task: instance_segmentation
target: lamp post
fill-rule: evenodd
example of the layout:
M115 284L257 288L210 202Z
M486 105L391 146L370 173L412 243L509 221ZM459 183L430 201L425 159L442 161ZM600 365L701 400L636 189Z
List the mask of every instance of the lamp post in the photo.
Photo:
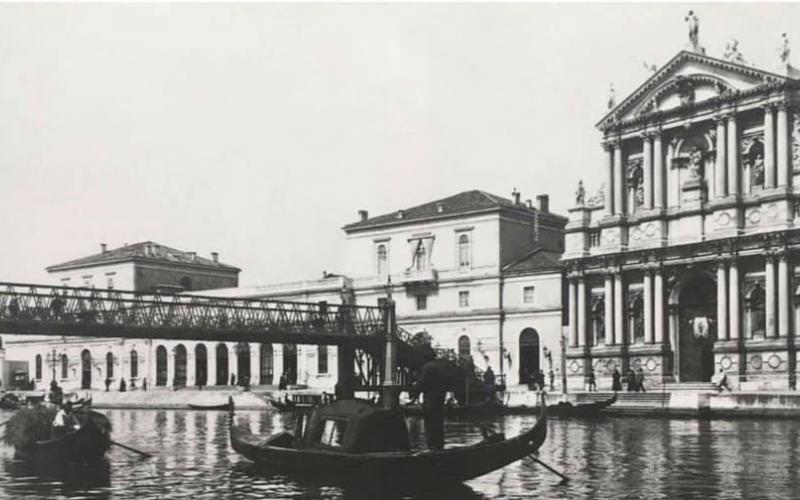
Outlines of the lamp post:
M386 293L386 297L383 309L384 326L386 330L385 335L385 358L384 369L383 394L382 400L384 408L390 409L399 407L399 397L400 387L396 380L396 375L397 357L395 339L397 333L396 329L395 308L394 302L392 298L392 286L390 275L384 288Z
M51 352L47 354L46 358L49 366L51 367L52 379L54 382L56 379L56 368L58 364L59 358L57 351L54 347Z

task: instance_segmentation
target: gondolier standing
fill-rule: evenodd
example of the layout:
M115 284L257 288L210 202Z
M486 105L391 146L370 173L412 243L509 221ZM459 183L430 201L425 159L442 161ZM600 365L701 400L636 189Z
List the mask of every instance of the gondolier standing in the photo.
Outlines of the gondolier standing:
M415 399L419 393L423 393L423 414L427 445L430 450L441 450L444 446L444 420L445 412L444 405L446 390L446 372L447 366L440 361L433 360L424 364L420 371L419 378L410 391L410 398Z
M71 402L66 402L63 406L57 413L52 424L52 433L54 438L62 437L71 432L78 430L80 426L79 422L72 413L72 406Z

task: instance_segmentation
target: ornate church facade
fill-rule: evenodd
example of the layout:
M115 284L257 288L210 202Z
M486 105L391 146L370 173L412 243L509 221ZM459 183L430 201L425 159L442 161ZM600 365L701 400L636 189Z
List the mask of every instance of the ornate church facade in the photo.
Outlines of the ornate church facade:
M780 68L767 72L745 64L735 45L722 59L708 56L697 41L696 19L693 33L690 28L690 45L655 72L629 96L610 108L599 124L605 156L603 194L585 203L581 186L566 230L564 263L568 285L569 339L567 370L571 388L583 387L593 369L600 387L610 387L613 371L642 370L649 382L708 382L721 368L740 389L795 388L798 356L795 334L800 304L800 230L800 197L794 187L800 184L800 79L788 62L788 45L782 50Z

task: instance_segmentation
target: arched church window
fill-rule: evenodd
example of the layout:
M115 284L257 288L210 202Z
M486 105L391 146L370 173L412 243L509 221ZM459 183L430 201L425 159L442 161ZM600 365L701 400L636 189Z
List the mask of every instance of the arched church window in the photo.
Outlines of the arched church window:
M458 355L460 359L465 360L469 359L471 355L471 346L469 337L466 335L461 335L458 340Z

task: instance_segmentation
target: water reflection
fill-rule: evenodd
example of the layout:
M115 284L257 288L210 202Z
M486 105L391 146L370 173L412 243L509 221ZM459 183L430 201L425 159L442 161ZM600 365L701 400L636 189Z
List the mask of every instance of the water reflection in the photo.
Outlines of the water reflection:
M558 478L528 458L463 485L425 492L377 491L345 485L322 484L314 477L287 477L258 467L232 452L227 436L228 416L223 412L130 410L106 411L112 423L116 440L156 454L150 461L114 446L108 455L108 464L104 468L55 474L30 468L27 464L13 459L13 449L0 446L0 498L93 498L126 499L167 498L215 499L221 497L366 499L371 498L586 498L609 499L632 497L655 499L690 497L736 498L762 496L767 490L773 497L793 497L796 485L800 482L800 423L796 421L711 421L614 418L594 420L552 420L548 427L549 436L538 457L570 476L571 482L560 486ZM480 426L488 424L510 437L535 424L533 416L511 416L496 420L454 420L447 423L446 430L449 442L463 444L481 440ZM277 413L238 411L236 421L264 435L295 427L294 417ZM419 419L408 419L413 442L421 446L425 440Z

